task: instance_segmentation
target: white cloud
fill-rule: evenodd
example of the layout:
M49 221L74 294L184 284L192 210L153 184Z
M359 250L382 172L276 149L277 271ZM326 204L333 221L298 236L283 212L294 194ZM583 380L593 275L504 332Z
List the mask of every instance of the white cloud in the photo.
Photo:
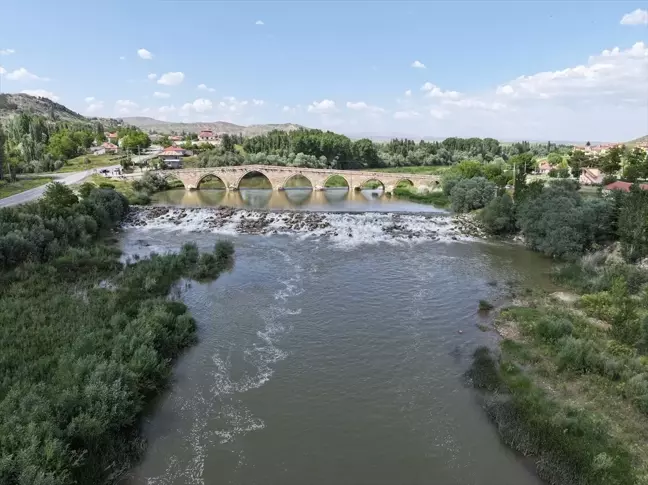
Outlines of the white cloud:
M157 91L153 93L153 96L157 98L168 98L170 97L170 93L160 92Z
M407 89L409 90L406 90L404 94L406 97L410 97L412 94L412 93L411 89Z
M207 86L206 84L202 83L197 86L198 89L210 92L214 92L217 91L213 88Z
M0 55L10 55L15 53L15 50L13 49L0 49Z
M437 86L427 81L421 88L421 90L426 92L426 97L438 98L447 99L456 99L462 96L460 92L454 91L443 91Z
M485 110L498 111L505 109L506 105L500 102L489 102L473 98L466 98L468 99L454 100L444 100L443 103L447 106L455 106L463 108L468 108Z
M157 83L164 85L173 86L181 84L183 81L185 76L183 72L169 72L164 74L158 79Z
M423 63L417 60L415 60L411 65L411 67L416 68L425 69L426 67Z
M624 15L621 20L620 23L624 25L648 25L648 10L644 10L639 8L632 12Z
M405 111L398 111L393 114L394 119L400 120L416 118L420 116L420 112L413 110L407 110Z
M363 101L357 102L347 102L345 106L349 109L357 111L363 111L376 113L380 113L386 111L382 108L377 106L369 105Z
M264 22L261 20L257 20L255 23L255 25L264 25Z
M119 58L120 60L124 60L127 58L124 56L120 56Z
M337 111L336 105L334 101L326 99L319 102L315 101L307 107L308 112L319 113L329 113Z
M37 89L33 90L25 90L21 91L22 93L27 94L32 96L48 98L53 101L57 102L60 98L60 97L49 91L48 91L41 89Z
M119 114L130 114L133 109L138 108L138 104L130 100L118 100L116 103L116 108Z
M253 105L258 106L263 106L265 104L265 100L253 99L252 100Z
M296 109L291 107L287 105L284 105L282 109L283 112L285 113L289 113L294 114L296 111Z
M103 109L104 105L103 101L95 101L97 102L90 103L86 108L86 112L91 113L95 113Z
M433 108L430 110L430 114L433 118L438 119L442 119L446 117L450 112L443 109Z
M95 97L89 96L91 97L86 97L85 100L86 103L92 103L95 99Z
M176 107L174 105L170 105L168 106L163 106L157 109L161 113L169 113L174 112L176 111Z
M147 78L150 80L155 80L157 78L157 74L155 73L152 73L148 74Z
M648 46L642 42L637 42L630 49L622 50L617 47L603 51L598 55L590 57L587 64L556 71L550 71L519 77L497 88L495 93L519 99L534 99L587 98L600 100L601 96L608 96L645 99L645 87L648 82Z
M49 81L49 79L45 77L40 77L30 72L23 67L20 68L6 74L6 78L10 80L19 81Z
M147 49L141 48L137 51L137 55L141 58L146 60L150 60L153 58L153 54L149 51Z
M246 100L240 100L240 101L236 98L232 96L227 96L222 99L224 100L219 102L218 106L220 110L228 111L228 112L233 114L239 112L243 111L243 109L250 103Z
M0 76L4 75L6 73L6 69L4 69L1 65L0 68Z
M199 98L191 103L186 103L182 106L181 111L185 114L189 114L189 112L194 111L198 113L202 113L207 111L211 111L213 109L213 105L211 101L203 98Z

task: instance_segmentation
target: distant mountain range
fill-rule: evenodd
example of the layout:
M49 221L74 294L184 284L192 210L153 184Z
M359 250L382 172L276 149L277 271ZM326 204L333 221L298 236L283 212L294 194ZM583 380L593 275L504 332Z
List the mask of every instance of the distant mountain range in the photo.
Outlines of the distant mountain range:
M148 117L126 117L122 119L127 124L139 127L144 131L154 131L158 133L168 134L172 133L191 132L197 133L203 130L210 130L217 133L238 134L242 134L245 136L252 136L262 134L274 130L293 131L304 127L300 125L290 123L282 124L262 124L245 126L222 121L186 123L161 121Z
M92 118L84 116L66 107L47 98L33 96L21 93L11 94L0 94L0 124L18 112L31 112L63 121L91 122L98 121L107 127L117 126L124 123L138 127L145 131L153 131L165 134L188 132L198 132L202 130L210 130L218 133L241 134L248 136L263 134L275 129L287 131L297 130L304 127L300 125L291 123L277 124L260 124L245 126L222 121L193 123L170 122L158 120L148 117L128 117L119 119L111 118ZM399 133L367 133L347 133L349 137L353 139L368 138L378 142L388 141L393 138L407 138L415 140L440 141L444 137L421 136ZM552 140L552 143L576 145L584 145L585 141L564 141ZM648 135L626 142L630 145L648 142ZM510 143L521 140L499 140L503 143ZM536 143L546 143L546 140L527 140ZM590 140L592 145L597 145L603 142Z

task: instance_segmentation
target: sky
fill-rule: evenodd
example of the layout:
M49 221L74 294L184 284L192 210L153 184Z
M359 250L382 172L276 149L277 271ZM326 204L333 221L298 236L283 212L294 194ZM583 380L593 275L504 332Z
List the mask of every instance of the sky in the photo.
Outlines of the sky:
M170 121L227 121L245 125L263 123L294 123L353 135L493 137L504 140L624 141L648 134L648 6L646 1L371 1L272 1L114 0L99 7L77 0L4 0L11 4L0 32L0 91L46 96L84 115L111 117L144 116Z

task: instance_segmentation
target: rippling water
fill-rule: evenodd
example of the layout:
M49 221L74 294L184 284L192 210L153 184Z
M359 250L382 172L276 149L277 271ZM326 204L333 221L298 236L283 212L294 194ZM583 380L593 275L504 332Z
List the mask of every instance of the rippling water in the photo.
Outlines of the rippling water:
M237 208L260 209L290 209L294 210L360 212L370 211L413 212L443 212L432 206L418 204L385 195L382 189L373 190L351 191L345 188L320 191L300 188L291 188L284 191L274 191L270 189L242 189L238 191L230 191L214 189L190 191L182 189L176 189L154 194L152 198L153 204L192 207L225 206Z
M475 326L484 320L476 313L479 298L505 303L508 293L505 282L519 278L544 282L545 261L523 249L465 242L416 241L400 238L374 243L343 244L326 234L305 239L291 235L233 235L227 236L237 246L234 271L209 284L190 283L179 292L199 324L199 342L178 361L170 388L143 428L150 445L143 460L126 479L129 484L251 484L320 485L343 484L536 485L540 483L515 455L500 444L496 432L480 408L475 393L463 386L462 377L474 348L494 338ZM181 227L127 228L122 244L127 254L175 250L185 241L194 241L207 250L223 235L193 225L192 233Z

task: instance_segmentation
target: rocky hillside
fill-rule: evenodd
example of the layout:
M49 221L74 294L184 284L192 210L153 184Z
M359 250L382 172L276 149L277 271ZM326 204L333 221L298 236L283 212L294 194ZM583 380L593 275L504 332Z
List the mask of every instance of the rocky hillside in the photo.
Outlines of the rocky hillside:
M106 126L115 126L121 124L121 120L108 118L88 118L66 107L47 98L18 93L15 94L5 93L0 95L0 123L5 121L12 116L20 112L28 112L40 115L48 118L52 118L58 121L79 122L84 123L99 120Z
M145 131L152 131L166 134L188 132L199 132L202 130L210 130L217 133L237 134L241 133L245 136L252 136L266 133L274 129L288 131L296 130L303 127L299 125L290 123L284 124L268 124L244 126L222 121L210 122L192 123L170 122L162 121L147 117L126 117L122 119L127 124L136 126Z

